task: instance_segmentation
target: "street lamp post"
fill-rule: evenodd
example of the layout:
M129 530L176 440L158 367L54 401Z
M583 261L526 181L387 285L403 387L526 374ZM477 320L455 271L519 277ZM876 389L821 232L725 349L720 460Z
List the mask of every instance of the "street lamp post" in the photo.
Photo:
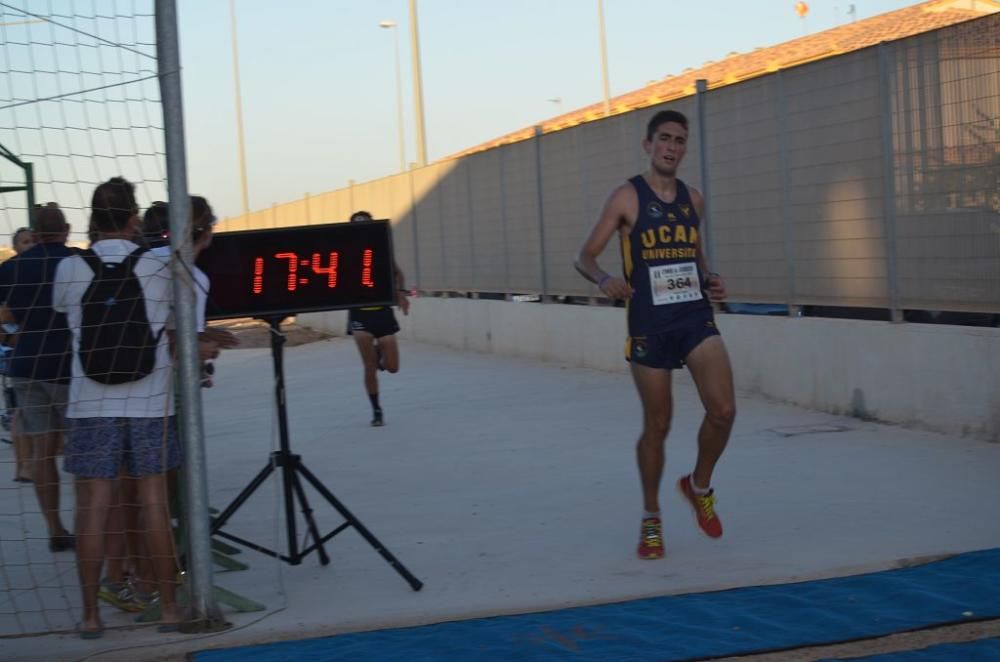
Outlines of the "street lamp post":
M395 75L397 106L397 116L399 139L399 152L400 172L406 172L405 146L402 89L401 82L401 74L398 31L398 26L396 22L391 20L384 20L379 23L379 28L392 29L394 40L395 62Z
M235 0L230 0L229 6L230 12L233 66L234 76L236 119L237 123L238 153L241 189L241 207L244 217L249 214L248 191L245 152L243 118L240 78L238 44L237 39L237 27L235 7Z
M598 0L597 4L599 25L600 49L602 69L603 103L605 116L610 115L609 79L608 70L608 66L603 0Z
M416 0L409 0L410 27L411 37L411 55L413 71L414 105L416 132L417 162L418 167L426 166L427 160L423 105L421 72Z

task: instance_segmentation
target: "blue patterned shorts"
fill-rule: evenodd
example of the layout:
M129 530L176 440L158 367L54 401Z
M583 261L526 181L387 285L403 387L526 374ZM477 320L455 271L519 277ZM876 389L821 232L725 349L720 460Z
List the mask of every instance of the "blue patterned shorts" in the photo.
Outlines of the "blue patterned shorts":
M144 476L161 474L180 465L181 455L175 416L151 418L130 418L124 417L67 419L69 429L64 450L64 470L80 478L117 478L123 466L130 476Z

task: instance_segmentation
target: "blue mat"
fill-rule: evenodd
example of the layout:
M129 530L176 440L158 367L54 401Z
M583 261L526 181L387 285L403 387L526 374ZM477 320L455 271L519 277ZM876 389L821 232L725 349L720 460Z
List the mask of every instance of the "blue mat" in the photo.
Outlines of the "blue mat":
M359 660L585 660L684 660L763 652L862 639L953 622L1000 617L1000 548L963 554L920 566L835 579L636 600L628 602L521 615L452 622L412 628L386 630L195 653L196 662Z
M972 642L941 644L917 650L876 655L857 658L850 658L851 662L953 662L957 661L968 662L994 662L1000 659L1000 638L990 638Z

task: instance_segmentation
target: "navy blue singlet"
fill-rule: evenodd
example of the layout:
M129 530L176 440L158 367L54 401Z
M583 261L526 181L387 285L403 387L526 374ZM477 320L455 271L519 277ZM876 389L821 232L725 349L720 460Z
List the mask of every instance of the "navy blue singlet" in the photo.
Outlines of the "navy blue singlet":
M621 244L625 278L634 291L627 307L629 336L647 336L675 329L695 315L712 314L704 274L699 273L696 250L700 228L700 222L686 185L678 179L675 202L668 203L659 198L640 174L628 180L636 190L638 197L638 213L634 227Z

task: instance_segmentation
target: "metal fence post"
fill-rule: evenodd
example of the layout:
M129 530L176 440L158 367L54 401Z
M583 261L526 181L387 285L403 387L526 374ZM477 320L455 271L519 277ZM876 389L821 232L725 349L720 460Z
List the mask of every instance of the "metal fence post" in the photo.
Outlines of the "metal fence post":
M925 72L925 54L924 41L921 37L916 43L917 57L917 102L919 146L919 170L922 179L926 177L928 166L928 156L930 149L928 145L928 112L926 98L927 83ZM911 187L907 194L912 197L915 190ZM910 211L914 211L913 205L911 201Z
M777 130L781 176L781 214L783 229L784 254L786 271L786 301L789 317L799 317L800 309L796 301L795 272L795 253L794 230L791 208L790 192L791 184L788 129L788 107L784 72L780 69L776 74L778 116L777 121Z
M25 182L28 220L27 227L32 227L32 220L35 203L34 178L34 169L32 163L24 163Z
M710 208L711 201L709 176L710 178L706 125L707 79L697 79L696 84L697 129L700 157L700 165L701 187L704 199L704 216L702 228L702 235L704 239L703 248L710 265L714 254L713 232L710 223L704 223L705 219L711 219Z
M188 584L190 603L184 631L212 631L228 627L215 601L213 586L208 490L200 386L200 362L198 356L195 312L196 300L190 267L193 263L190 223L190 201L188 196L176 0L156 0L155 16L158 66L165 132L172 259L171 264L175 302L177 358L176 365L181 410L178 422L185 452L184 497Z
M471 289L478 290L479 281L476 271L477 267L476 254L475 229L475 210L476 206L473 201L472 184L472 156L467 156L465 162L466 182L465 180L466 194L466 216L469 227L469 247L470 281L464 289L467 291Z
M539 249L541 277L541 293L543 297L547 296L549 291L548 284L547 264L545 234L545 224L542 179L542 165L541 142L543 133L541 125L534 125L534 138L536 173L537 205L539 232Z
M34 173L33 164L24 162L0 143L0 157L11 162L16 166L22 169L24 174L25 184L23 187L19 186L0 186L0 193L4 193L25 191L26 197L26 214L25 227L32 227L33 214L35 202L34 191Z
M414 193L413 170L412 163L407 172L407 181L409 190L412 236L414 255L414 274L413 279L414 287L420 287L416 284L420 283L420 262L418 234L418 212Z
M504 290L508 299L511 295L510 272L510 255L508 235L508 218L506 184L506 169L504 159L505 150L501 149L497 150L499 170L501 223L503 242L504 270Z
M885 242L888 304L892 322L903 322L898 285L896 231L896 194L893 107L893 91L894 78L891 72L895 62L893 45L883 41L878 47L881 132L882 136L883 218Z
M452 291L456 289L451 281L448 257L445 226L447 221L444 217L443 208L444 203L443 178L439 173L442 168L437 167L434 176L434 185L425 197L435 195L437 199L438 218L437 222L441 269L440 286L434 289ZM451 177L451 171L447 176Z

